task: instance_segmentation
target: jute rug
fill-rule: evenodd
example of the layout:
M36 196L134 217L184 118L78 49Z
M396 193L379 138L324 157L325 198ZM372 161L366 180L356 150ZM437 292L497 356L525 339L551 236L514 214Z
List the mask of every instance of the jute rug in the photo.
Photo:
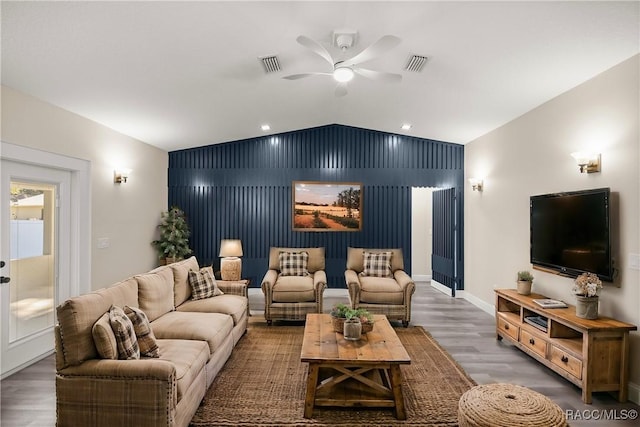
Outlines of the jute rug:
M397 333L412 360L411 365L401 365L404 380L402 385L406 405L407 421L396 420L391 409L357 408L314 408L312 420L303 418L307 364L299 362L303 336L303 326L268 326L258 323L250 323L247 333L239 342L229 359L212 384L191 422L193 427L232 426L398 426L404 425L437 426L457 426L457 404L462 394L476 384L438 343L422 327L396 328Z

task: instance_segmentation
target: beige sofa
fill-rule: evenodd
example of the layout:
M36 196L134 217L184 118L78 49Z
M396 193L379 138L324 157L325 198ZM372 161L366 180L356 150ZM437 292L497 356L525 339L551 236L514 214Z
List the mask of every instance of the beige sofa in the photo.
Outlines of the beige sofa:
M262 280L261 287L264 294L265 304L264 316L269 325L274 320L305 320L307 313L323 313L323 294L326 287L325 258L325 251L323 247L311 248L293 248L271 247L269 257L269 269ZM285 276L281 274L279 260L279 252L308 252L307 275L301 276Z
M404 270L403 254L401 249L365 249L348 247L347 252L347 261L345 275L345 279L349 292L352 308L363 308L375 314L385 314L389 320L400 320L406 328L411 320L411 300L416 288L412 278ZM389 277L363 276L365 252L374 253L391 252L391 256L389 268Z
M229 357L233 348L246 331L248 319L248 303L245 285L240 283L218 284L225 295L192 301L188 277L189 269L200 270L196 258L192 258L129 278L108 288L70 299L57 307L58 323L56 327L56 372L57 426L187 426L205 394L206 390ZM142 358L138 360L122 360L100 359L92 334L92 327L113 305L136 307L142 310L149 319L160 350L160 358Z

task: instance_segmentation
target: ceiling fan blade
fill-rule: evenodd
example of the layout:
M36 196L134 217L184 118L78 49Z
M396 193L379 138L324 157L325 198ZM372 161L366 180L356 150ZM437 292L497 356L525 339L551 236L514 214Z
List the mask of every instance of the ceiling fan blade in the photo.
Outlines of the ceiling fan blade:
M389 35L385 35L361 52L350 59L344 61L345 66L352 66L357 64L366 62L373 59L398 45L401 41L401 39L395 36Z
M346 82L342 82L337 85L335 91L335 96L337 97L341 97L346 96L348 92L347 90L347 86Z
M361 68L356 67L352 69L356 73L372 80L391 82L400 82L402 79L402 75L394 73L384 72Z
M295 80L308 77L310 76L319 75L332 75L331 73L317 72L308 72L310 73L291 74L293 75L284 76L281 78L291 80Z
M306 36L300 35L296 39L298 43L307 48L311 50L326 60L333 68L335 62L327 50L318 42Z

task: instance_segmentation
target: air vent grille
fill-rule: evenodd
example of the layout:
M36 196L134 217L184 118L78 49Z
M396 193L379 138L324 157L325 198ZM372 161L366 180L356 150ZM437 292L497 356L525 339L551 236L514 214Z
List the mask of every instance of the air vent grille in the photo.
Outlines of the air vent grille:
M259 59L263 65L264 68L266 73L271 73L276 72L281 70L278 58L276 55L273 55L269 56L259 57Z
M427 56L416 55L412 55L409 59L405 68L405 70L413 72L421 72L423 67L427 60Z

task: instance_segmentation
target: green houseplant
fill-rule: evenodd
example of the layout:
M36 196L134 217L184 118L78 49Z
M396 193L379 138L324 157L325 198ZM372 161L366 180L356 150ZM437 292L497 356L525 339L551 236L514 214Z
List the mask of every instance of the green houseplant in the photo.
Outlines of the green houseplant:
M192 253L189 244L190 230L184 212L176 206L172 206L169 210L161 214L161 221L158 227L160 235L159 239L152 241L152 244L157 252L162 264L168 264L182 259L186 256Z
M531 292L532 283L534 278L530 272L525 270L526 271L519 271L517 274L517 293L524 295L529 295Z
M335 332L343 333L343 329L345 321L349 321L353 319L358 319L362 325L362 333L370 332L373 328L373 324L374 322L372 314L366 310L361 308L357 309L354 309L345 304L341 303L335 305L330 312L332 319L332 324Z

